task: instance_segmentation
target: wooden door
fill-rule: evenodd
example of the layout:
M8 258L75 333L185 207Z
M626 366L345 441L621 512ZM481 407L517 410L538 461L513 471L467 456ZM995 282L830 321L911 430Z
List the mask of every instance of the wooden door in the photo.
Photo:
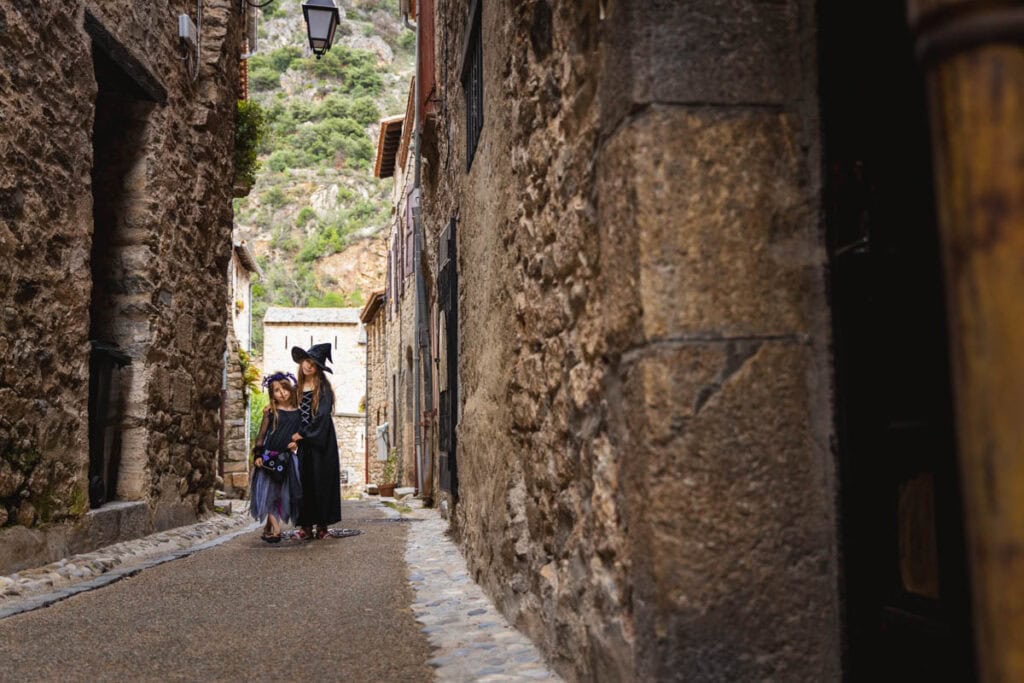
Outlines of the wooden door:
M821 3L820 86L823 125L826 238L829 250L841 510L846 675L849 680L970 680L973 676L968 594L949 367L947 324L933 190L928 123L922 75L915 63L903 3Z

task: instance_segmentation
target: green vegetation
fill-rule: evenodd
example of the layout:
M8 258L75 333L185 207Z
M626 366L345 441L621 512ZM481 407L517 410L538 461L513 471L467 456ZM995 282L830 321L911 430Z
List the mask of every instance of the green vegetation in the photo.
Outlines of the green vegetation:
M285 73L294 63L302 58L302 50L298 47L289 45L271 51L267 56L272 68L279 73Z
M399 36L397 40L398 46L404 50L413 51L415 47L415 33L412 31L403 31Z
M332 279L337 261L325 263L324 259L342 252L359 239L373 238L390 223L390 180L375 180L370 172L376 150L374 136L379 118L404 111L413 60L414 34L402 29L389 0L349 0L332 49L319 60L305 56L305 34L299 3L276 1L262 11L260 36L274 36L261 43L261 51L249 57L250 96L262 106L266 133L255 145L262 166L250 195L234 203L236 219L255 248L263 276L252 287L253 349L263 350L262 318L269 306L345 307L362 305L365 298L354 281ZM392 49L394 57L351 47L345 36L381 38Z
M260 196L260 201L272 207L278 207L282 206L286 203L287 198L283 191L280 187L274 186Z
M281 7L281 0L270 0L272 1L261 9L262 17L266 19L285 16L284 10Z
M87 512L89 508L87 495L83 485L75 485L71 492L70 500L68 509L71 516L76 518L82 516Z
M382 501L382 504L390 508L395 510L401 514L408 514L412 512L412 508L406 505L395 502L389 501Z
M245 388L250 395L258 393L260 388L259 384L261 375L259 368L253 364L250 354L242 349L238 349L238 358Z
M256 67L250 64L248 78L250 88L257 92L269 91L280 87L280 74L270 69L261 67Z
M397 447L392 447L389 451L382 473L380 484L394 484L397 480L397 471L398 451Z
M366 95L379 95L383 88L383 79L379 72L376 57L368 51L355 49L342 45L336 45L318 60L311 57L299 61L299 67L319 78L333 81L339 85L341 92L355 96Z
M257 156L257 151L266 135L267 127L262 107L255 101L238 101L237 106L237 114L235 136L235 161L236 183L250 188L253 184L260 166Z
M307 302L307 306L315 308L322 307L357 307L362 306L365 302L361 290L357 289L347 295L332 291L326 293L321 296L311 296Z
M317 215L315 211L310 207L306 206L301 209L296 219L296 227L303 227L311 220L316 219Z
M250 419L249 432L249 441L251 446L255 445L263 415L263 410L268 404L269 398L266 392L261 391L250 394L249 407L249 415Z
M335 165L342 161L359 169L365 169L373 157L375 150L365 128L380 118L380 113L372 98L365 96L353 98L334 93L315 104L303 99L288 102L277 100L267 109L267 120L271 134L261 150L269 156L268 165L272 171L281 172L290 168L317 167L325 164Z

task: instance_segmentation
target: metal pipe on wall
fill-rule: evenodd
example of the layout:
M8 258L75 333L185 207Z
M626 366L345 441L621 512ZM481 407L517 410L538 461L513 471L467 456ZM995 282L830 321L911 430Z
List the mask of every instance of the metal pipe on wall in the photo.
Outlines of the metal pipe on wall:
M422 438L420 429L421 411L421 361L422 349L420 336L422 287L421 254L421 245L419 213L418 208L411 212L413 219L414 314L414 333L416 340L417 349L413 359L413 409L416 481L418 493L423 494L423 485ZM413 129L414 151L414 191L407 201L419 202L419 194L421 179L420 98L421 80L419 76L421 39L420 32L420 20L414 26L409 22L408 12L404 12L403 19L405 26L415 31L415 66L413 111L414 115Z

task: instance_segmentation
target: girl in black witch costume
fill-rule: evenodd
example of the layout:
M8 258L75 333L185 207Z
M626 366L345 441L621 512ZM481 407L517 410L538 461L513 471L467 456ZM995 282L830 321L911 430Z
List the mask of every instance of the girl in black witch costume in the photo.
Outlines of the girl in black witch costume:
M265 411L253 451L254 473L250 498L250 513L258 520L267 519L260 539L272 543L281 541L281 523L298 519L302 494L298 462L294 453L293 435L301 426L301 413L298 408L294 378L290 373L278 372L265 377L262 383L269 395L269 405Z
M295 346L292 350L292 359L299 363L297 384L302 425L291 438L298 447L301 481L304 493L300 510L298 538L313 538L313 526L316 526L316 539L327 538L329 525L341 520L339 452L333 418L333 390L324 373L332 373L325 363L331 360L331 344L325 343L312 346L308 351Z

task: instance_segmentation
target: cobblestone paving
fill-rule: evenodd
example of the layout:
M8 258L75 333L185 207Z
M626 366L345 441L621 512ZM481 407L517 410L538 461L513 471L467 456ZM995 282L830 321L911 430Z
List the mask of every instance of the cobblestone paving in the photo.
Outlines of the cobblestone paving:
M403 516L411 518L405 557L409 570L409 579L416 593L412 609L434 649L434 656L428 663L434 667L439 681L509 682L522 681L559 681L563 680L548 669L533 643L508 623L469 575L462 554L446 534L447 524L434 509L418 509ZM388 511L395 517L399 513Z

